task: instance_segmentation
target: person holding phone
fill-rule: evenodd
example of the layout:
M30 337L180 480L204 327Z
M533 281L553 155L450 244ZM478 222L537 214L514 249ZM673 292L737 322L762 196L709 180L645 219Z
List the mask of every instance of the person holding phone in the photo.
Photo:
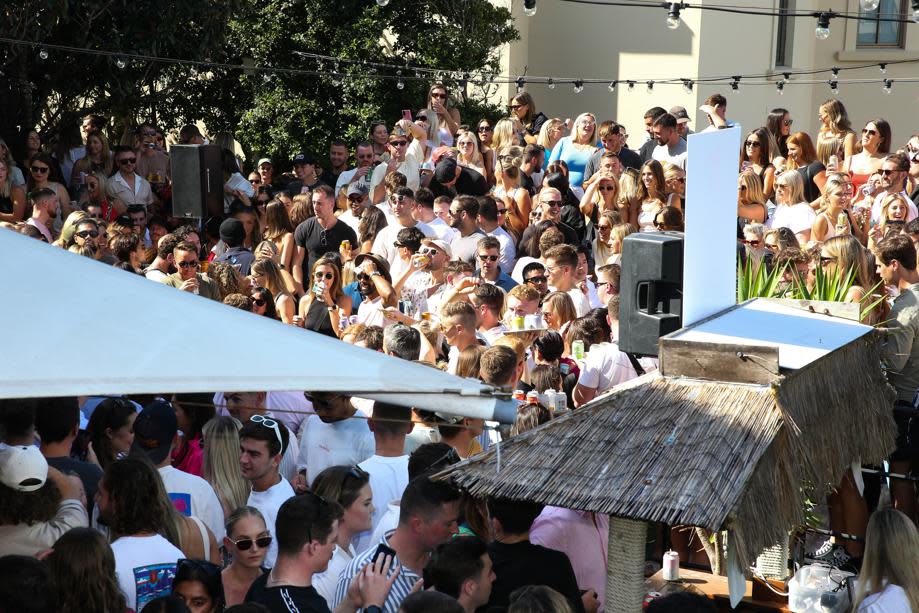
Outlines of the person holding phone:
M450 147L454 142L454 136L457 132L461 121L459 112L456 108L448 107L449 91L447 87L441 83L435 83L430 88L428 94L428 103L427 108L436 113L439 124L440 144Z

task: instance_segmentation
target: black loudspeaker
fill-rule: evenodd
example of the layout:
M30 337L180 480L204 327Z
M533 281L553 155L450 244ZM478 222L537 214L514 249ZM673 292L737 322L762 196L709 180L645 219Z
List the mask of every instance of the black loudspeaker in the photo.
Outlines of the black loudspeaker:
M211 217L224 217L222 155L221 148L215 145L172 145L169 150L172 179L172 211L174 217L199 219Z
M620 295L619 348L624 352L647 356L658 355L658 338L682 328L681 319L683 276L683 234L679 232L650 232L646 233L633 233L625 238L622 245Z

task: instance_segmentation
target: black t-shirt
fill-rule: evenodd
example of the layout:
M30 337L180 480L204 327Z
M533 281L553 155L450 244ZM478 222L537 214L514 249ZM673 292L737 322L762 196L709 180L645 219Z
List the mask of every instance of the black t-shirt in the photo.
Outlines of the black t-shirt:
M817 159L805 167L796 169L803 181L804 185L804 195L807 202L812 202L821 196L820 188L815 184L814 179L820 172L825 170L825 166Z
M654 149L658 144L656 140L652 138L645 142L642 146L639 151L639 156L642 163L646 162L652 158L652 154Z
M284 189L292 197L304 193L303 189L305 186L310 193L317 187L320 185L328 185L324 180L317 178L311 185L305 185L303 181L295 179L287 184ZM330 185L334 187L334 182Z
M244 601L247 603L252 602L264 605L273 613L330 613L329 607L324 598L318 594L314 587L279 586L268 588L266 584L270 573L265 573L255 580L247 593Z
M521 254L532 257L539 258L539 253L531 253L527 251L526 246L535 233L542 234L538 223L531 223L525 230L518 245L518 258ZM577 234L574 229L563 222L555 222L555 227L559 229L563 234L565 238L565 243L575 246L579 245Z
M490 190L487 181L483 175L476 171L465 167L460 166L460 173L455 183L451 186L445 186L432 178L429 188L436 197L443 196L453 198L459 195L469 195L477 197L485 195Z
M333 252L338 253L342 240L350 240L353 249L358 245L357 237L353 229L345 223L338 221L327 230L322 228L316 217L312 217L299 224L294 233L295 244L305 249L306 253L304 257L303 268L304 290L308 292L308 277L315 261L322 257L326 252Z
M556 590L568 599L575 613L583 613L584 609L580 596L580 590L570 561L564 553L525 541L520 543L508 544L494 542L488 545L488 551L491 558L496 579L493 583L489 603L479 611L508 607L510 594L515 590L526 585L544 585Z
M83 484L89 506L90 513L92 511L94 503L94 499L102 474L102 470L96 465L88 462L84 462L68 457L49 457L47 460L48 465L66 474L72 472L79 476Z

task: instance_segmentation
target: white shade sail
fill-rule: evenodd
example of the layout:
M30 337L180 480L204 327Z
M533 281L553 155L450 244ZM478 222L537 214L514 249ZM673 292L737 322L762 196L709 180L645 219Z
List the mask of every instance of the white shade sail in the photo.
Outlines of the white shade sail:
M308 390L346 393L402 405L512 423L516 404L477 380L460 378L432 368L385 355L249 313L133 275L4 229L0 229L0 279L5 290L0 309L0 398L183 392Z

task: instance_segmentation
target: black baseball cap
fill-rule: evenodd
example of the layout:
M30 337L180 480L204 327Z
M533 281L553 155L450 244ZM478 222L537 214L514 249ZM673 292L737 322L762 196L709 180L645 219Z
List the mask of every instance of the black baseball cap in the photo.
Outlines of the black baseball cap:
M305 152L300 152L294 156L292 160L292 165L315 165L315 161L312 156Z
M166 401L156 400L145 407L138 415L134 423L134 440L130 451L131 455L145 454L155 465L165 461L178 429L177 419L172 405Z

